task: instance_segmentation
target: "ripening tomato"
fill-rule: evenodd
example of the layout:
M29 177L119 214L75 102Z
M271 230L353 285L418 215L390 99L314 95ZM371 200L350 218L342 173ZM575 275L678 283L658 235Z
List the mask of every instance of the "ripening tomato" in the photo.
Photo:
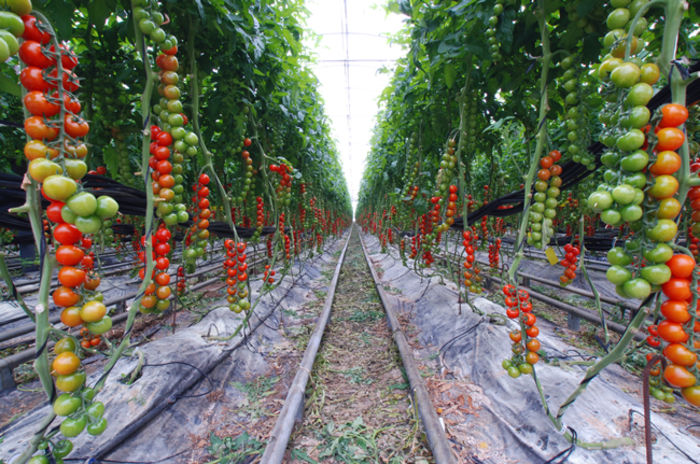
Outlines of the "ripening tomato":
M519 330L515 330L509 333L509 335L510 339L514 342L517 343L521 341L522 336L521 332Z
M693 387L696 383L696 377L684 367L679 365L671 364L664 369L664 378L672 387L680 388Z
M683 145L685 138L683 131L675 127L666 127L659 130L656 134L658 139L656 147L655 147L657 151L675 151Z
M170 296L171 292L171 291L170 287L166 286L159 286L156 291L156 294L157 298L161 300L166 299Z
M169 274L165 272L161 272L161 273L156 274L155 280L157 284L161 286L165 286L169 284L170 280L170 276Z
M527 342L527 349L532 352L536 352L537 351L541 348L541 344L540 343L537 339L533 338Z
M80 310L80 315L84 322L95 322L101 320L105 316L106 312L106 306L101 302L96 300L92 300L84 304Z
M532 338L533 338L538 336L540 331L539 331L538 327L533 325L526 330L527 335Z
M63 324L69 327L75 327L80 325L84 322L80 316L80 309L76 306L72 306L66 308L61 312L60 319Z
M693 385L695 386L690 386L682 389L681 392L685 400L697 407L700 407L700 385Z
M80 359L74 353L70 351L59 353L52 363L52 373L55 375L68 375L72 374L77 371L80 366Z
M83 285L86 290L94 290L98 288L100 284L101 280L99 276L93 275L95 276L88 275L85 280Z
M667 174L672 174L678 171L681 166L681 157L674 151L666 150L658 153L656 161L649 167L649 171L656 176Z
M525 358L527 363L533 365L537 363L539 359L539 356L537 352L533 351L529 351L526 355Z
M25 131L30 138L38 140L52 140L56 138L59 132L59 128L48 126L42 116L31 116L25 120L24 125Z
M694 258L685 254L675 254L666 264L670 269L673 277L689 279L690 278L695 267L696 263Z
M56 305L62 307L69 307L75 305L80 299L80 295L74 292L71 288L63 286L59 286L53 291L52 296L53 300Z
M662 106L661 108L662 114L662 118L658 126L662 128L669 127L676 127L685 123L689 115L688 109L682 105L674 103L670 103Z
M68 266L64 266L59 270L58 275L58 280L63 286L71 288L76 287L83 283L85 281L86 273L82 270L74 267Z

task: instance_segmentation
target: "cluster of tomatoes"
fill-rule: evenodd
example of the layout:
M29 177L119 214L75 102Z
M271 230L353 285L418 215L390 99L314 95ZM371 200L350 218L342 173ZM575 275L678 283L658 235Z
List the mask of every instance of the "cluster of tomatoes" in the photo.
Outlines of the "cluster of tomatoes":
M183 155L176 152L171 161L171 151L170 147L173 143L173 137L168 131L164 131L158 125L152 125L151 130L151 137L149 166L152 170L151 175L153 193L157 196L156 215L164 221L167 225L171 226L185 222L190 218L182 201L183 186L182 165Z
M445 213L445 219L443 223L439 227L440 230L448 230L450 226L454 224L454 217L456 213L457 207L457 201L458 197L457 193L458 189L456 185L449 185L449 192L448 201Z
M478 293L481 291L479 284L481 277L479 276L480 270L475 265L476 261L474 243L479 237L471 230L465 230L463 233L463 244L465 252L465 260L463 264L464 269L463 274L465 287L472 293Z
M95 436L102 434L108 424L104 416L104 404L98 401L94 401L95 389L83 386L87 375L81 368L80 358L76 355L77 347L74 339L70 337L64 337L56 342L52 350L56 356L52 363L52 373L57 376L56 383L57 390L64 392L55 397L52 407L56 415L63 418L59 428L64 437L71 438L78 436L86 427L88 433ZM68 440L62 440L54 445L53 455L60 458L69 454L72 449L72 443Z
M564 102L566 111L564 115L567 130L566 137L569 143L566 147L565 152L572 157L573 161L584 165L591 170L595 169L596 165L595 157L587 150L592 138L589 129L589 113L586 105L580 100L591 93L589 73L584 72L577 63L581 62L580 58L574 55L568 55L561 60L560 64L564 72L560 79L562 88L565 93Z
M475 202L473 199L473 198L472 194L468 194L467 197L467 208L470 212L476 209Z
M154 8L154 2L147 0L133 0L133 17L142 33L148 36L154 42L160 46L161 50L167 50L177 46L177 41L175 37L166 33L160 26L167 23L165 15Z
M289 174L294 169L285 164L276 165L272 164L268 166L270 171L279 174L280 178L279 183L275 189L277 196L277 198L281 205L289 206L291 202L291 193L292 179Z
M530 229L527 240L529 244L542 249L546 246L554 232L553 221L556 217L557 199L560 194L562 167L557 163L561 158L561 153L557 150L551 150L548 155L541 158L539 162L540 168L537 174L538 179L535 184L535 191L529 213L528 218Z
M671 272L671 277L662 287L662 291L668 299L662 303L660 310L663 318L659 323L648 327L649 335L647 342L651 347L658 348L664 341L663 354L669 364L664 368L663 377L670 386L681 389L681 393L686 400L696 406L700 406L700 384L695 374L700 367L697 354L700 349L700 341L697 336L700 332L700 308L689 307L693 298L692 279L696 264L693 257L683 254L674 254L666 264ZM655 397L672 402L672 393L658 388L651 390ZM658 370L651 374L659 374Z
M487 241L489 233L488 224L488 216L483 216L480 222L481 231L482 233L481 237L483 241Z
M560 283L565 286L571 283L576 276L577 265L580 253L580 246L568 243L563 247L566 254L559 264L566 268L562 276L560 276Z
M250 309L250 303L248 297L248 271L246 248L247 246L245 242L236 242L231 239L226 239L224 243L226 251L227 257L224 263L224 267L227 275L226 281L227 287L227 301L229 304L229 309L237 313Z
M237 203L242 204L247 196L252 186L252 181L254 173L253 162L250 152L246 149L252 145L252 140L246 137L243 141L243 145L244 149L240 152L245 164L245 170L243 186L242 186L236 199Z
M203 173L198 178L197 183L193 187L194 195L191 200L195 206L193 213L194 220L192 225L187 232L185 243L187 249L184 253L184 259L185 265L190 272L193 272L196 265L197 258L203 257L206 251L207 241L210 235L209 229L210 221L214 214L210 208L210 201L208 197L210 193L208 186L210 179L207 174Z
M509 335L513 343L512 348L513 356L509 359L504 360L502 364L510 376L515 378L523 374L530 374L533 370L532 366L538 362L540 357L538 353L541 347L540 341L536 338L539 334L539 330L536 325L536 317L532 312L532 305L529 294L526 290L521 289L517 290L513 285L508 284L503 287L503 292L505 296L506 314L509 319L519 319L519 328L511 331Z
M418 253L418 249L420 245L419 239L420 235L415 235L411 237L411 252L410 257L411 259L415 259L417 257Z
M275 281L274 277L276 273L274 269L271 269L270 265L265 265L264 270L265 268L263 275L263 284L267 284L272 285Z
M256 229L252 238L251 241L256 242L260 238L265 221L264 210L264 202L262 197L258 196L256 199ZM301 211L306 212L302 207Z
M498 39L496 36L498 22L498 18L503 12L504 7L502 2L498 1L494 4L492 14L488 19L488 27L485 33L489 47L489 52L490 52L492 61L496 62L500 61L502 57L500 51L500 47Z
M494 269L497 269L499 266L500 254L500 250L502 242L501 238L497 238L493 244L489 244L488 252L489 262L489 266Z
M449 185L449 181L454 177L457 164L457 157L455 153L456 140L450 138L447 149L442 155L437 175L436 182L437 189L431 200L433 204L432 219L433 219L432 226L434 228L426 237L426 243L431 244L434 240L439 242L439 234L447 231L451 225L447 222L451 217L449 215L446 221L438 226L437 224L439 219L441 209L444 202L444 198L453 193L456 195L456 186ZM450 210L454 213L456 210L456 197ZM450 209L448 200L448 209Z
M153 281L146 287L145 294L141 299L140 308L142 313L161 312L167 309L170 305L169 298L171 294L171 290L169 286L170 278L168 271L170 265L170 261L168 257L171 251L171 247L169 243L172 235L162 221L152 238L153 240L153 249L152 253L155 264L152 276ZM146 264L146 254L143 249L138 254L138 258L142 263ZM143 266L139 271L139 277L144 280L146 270ZM141 238L141 246L145 248L145 236Z
M661 118L656 128L656 143L648 146L653 147L652 159L644 148L647 143L644 137L634 145L626 146L634 151L623 158L620 163L625 172L634 172L612 189L611 193L600 191L594 192L589 198L589 202L624 205L619 212L613 209L604 210L600 215L618 215L630 224L630 229L644 232L640 238L627 240L624 249L618 247L609 252L609 260L612 265L606 274L609 280L616 285L619 295L642 299L671 279L671 272L666 263L672 255L672 250L668 243L674 239L679 229L675 221L681 209L681 204L675 196L680 185L674 174L680 169L681 159L676 151L684 143L685 137L680 127L688 117L687 109L681 105L667 104L661 108ZM647 190L647 202L642 190L647 184L647 175L642 171L647 171L651 185ZM632 176L639 177L639 184L630 184ZM634 217L628 216L634 207Z

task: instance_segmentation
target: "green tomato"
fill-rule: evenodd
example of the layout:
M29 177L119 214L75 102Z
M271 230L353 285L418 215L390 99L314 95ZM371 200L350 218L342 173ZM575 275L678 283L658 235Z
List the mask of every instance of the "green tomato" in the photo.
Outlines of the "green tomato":
M80 408L82 404L82 400L78 397L73 396L69 393L63 393L54 400L53 407L54 412L59 416L67 416L72 414Z
M1 28L0 33L0 38L6 45L8 49L8 57L13 55L17 53L20 47L19 43L14 35L10 32Z
M62 458L68 455L73 450L73 445L71 441L66 439L63 439L58 441L55 445L53 449L53 453L54 457L58 458Z
M613 265L622 266L627 266L632 262L632 258L628 255L622 247L613 247L608 251L607 256L608 262Z
M642 171L646 167L648 163L649 157L646 151L642 150L637 150L622 158L621 162L621 166L625 171L634 172Z
M627 240L624 245L625 249L625 251L629 253L636 254L641 250L641 243L640 239L630 239L632 240Z
M111 197L107 195L102 195L97 198L97 204L96 213L99 218L103 219L107 219L113 217L117 214L119 207L118 202Z
M555 198L547 198L545 201L545 207L548 208L556 208L558 205L558 200Z
M611 265L606 272L606 278L612 283L616 285L621 285L623 284L632 278L632 273L627 269L619 265Z
M87 327L90 333L99 335L108 332L112 327L112 321L109 316L105 315L100 321L86 323L86 327Z
M630 18L630 11L626 8L617 8L611 12L606 19L606 24L609 29L620 29L625 27Z
M622 220L622 216L617 210L613 209L608 209L601 212L601 216L600 217L603 222L609 225L614 226L619 225Z
M27 464L49 464L49 459L44 455L38 455L31 457L27 462Z
M101 228L102 222L97 216L93 215L92 216L84 217L78 216L75 221L75 225L78 230L84 234L93 234L98 232Z
M626 205L630 203L634 200L635 194L635 188L628 184L623 183L615 187L612 192L612 197L614 201L621 205Z
M94 195L88 192L80 192L70 197L66 203L66 204L75 215L82 217L87 217L93 215L97 208L97 200Z
M658 243L653 249L647 250L644 254L645 259L652 263L665 263L670 260L673 255L673 249L668 245L664 243Z
M189 131L186 135L184 139L184 140L188 145L193 146L197 146L199 142L199 140L197 136L194 132Z
M591 193L587 200L587 205L595 212L600 212L604 210L608 209L612 206L613 202L612 196L609 192L603 191L598 190Z
M175 114L170 114L168 117L168 122L171 126L175 127L179 127L184 125L184 119L182 115L178 113L173 113Z
M158 27L150 34L151 41L152 40L158 44L166 40L166 33L162 28Z
M76 192L77 188L76 182L72 179L68 177L60 175L51 175L44 180L42 188L47 197L53 200L64 202Z
M545 218L547 218L552 219L556 217L556 210L553 208L546 208L543 214Z
M630 204L620 209L621 216L623 221L630 223L638 221L642 218L643 214L642 208L638 205Z
M167 226L172 226L176 225L178 221L178 217L176 213L173 212L163 217L163 220Z
M140 20L138 24L139 28L143 34L149 35L154 32L157 26L156 25L152 20L144 18L145 19Z
M625 31L620 28L611 30L604 36L603 41L603 45L605 49L609 49L617 42L622 40L626 35Z
M552 186L550 187L549 187L546 193L547 197L552 198L557 198L560 194L560 189L557 187Z
M156 209L156 213L159 218L162 218L172 212L174 208L173 204L169 202L160 202L157 207Z
M176 127L171 130L171 135L175 141L174 147L176 151L183 152L186 150L187 146L178 145L177 142L180 141L184 144L184 140L183 140L187 133L187 130L183 127Z
M511 365L511 366L507 368L508 375L513 378L516 378L520 376L522 374L521 373L518 367L514 366Z
M16 37L20 37L24 32L24 24L21 18L16 14L12 12L8 11L0 11L0 29L8 30Z
M542 202L536 202L532 204L531 209L531 210L536 212L541 213L543 212L545 208L545 204Z
M502 366L504 369L508 369L511 365L512 367L512 363L510 359L504 359L502 362Z
M634 278L629 280L623 284L623 289L626 295L628 295L630 298L644 300L651 292L651 287L649 283L645 279L641 278Z
M621 150L627 152L631 152L640 148L644 144L645 140L645 135L641 130L637 129L631 129L626 133L619 137L616 142L616 146Z
M600 158L601 162L605 167L612 168L616 166L619 160L619 156L612 151L607 151L602 154Z
M187 211L178 211L177 214L177 222L182 223L184 223L188 221L189 219L189 213L188 215Z
M66 158L64 161L66 169L67 174L73 179L78 180L85 176L88 170L87 165L84 161L80 159L76 159Z
M91 387L86 387L82 390L81 395L84 400L89 402L93 400L97 392Z
M86 411L88 416L88 418L91 422L95 422L99 420L103 416L105 408L102 402L97 401L89 405Z
M518 370L519 370L521 374L526 374L524 375L532 374L533 370L534 370L532 365L528 363L523 363L518 366Z
M628 105L633 107L640 106L646 106L651 99L653 95L653 89L650 85L645 82L640 82L631 87L625 100Z
M655 226L645 232L647 236L650 240L658 242L667 242L672 240L676 235L678 231L677 224L673 221L669 219L659 219Z
M626 183L631 185L636 188L641 189L645 188L647 180L646 175L642 172L635 172L635 173L624 176L622 180Z
M649 109L645 106L634 106L628 113L623 123L624 126L628 128L634 128L641 129L646 126L649 121L651 114Z
M84 413L83 415L76 419L70 417L63 420L60 426L60 431L65 437L70 438L78 436L85 428L87 424L87 417Z
M640 274L642 278L643 278L651 284L656 285L661 285L667 282L671 277L671 271L669 267L664 264L655 264L657 265L646 266L642 268Z
M74 224L77 217L79 217L67 206L69 205L64 205L61 209L61 216L63 220L64 221L71 224Z
M633 63L629 62L624 62L613 70L610 74L610 78L614 85L623 88L628 88L639 82L641 73L639 67Z
M620 176L618 170L608 169L603 173L603 178L605 182L612 185L617 183L617 181Z
M535 182L535 188L536 192L546 192L548 187L548 183L544 181L539 180Z

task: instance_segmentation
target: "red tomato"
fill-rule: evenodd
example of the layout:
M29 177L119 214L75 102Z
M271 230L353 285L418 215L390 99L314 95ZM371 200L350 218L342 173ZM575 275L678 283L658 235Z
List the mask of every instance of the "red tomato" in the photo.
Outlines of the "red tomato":
M61 208L66 204L64 203L55 201L50 203L50 204L46 209L48 219L55 223L59 224L64 222L61 215Z
M690 287L690 281L686 279L672 277L669 281L662 285L662 290L665 295L670 299L675 300L685 300L689 299L692 295Z
M72 245L76 243L81 240L82 234L73 224L64 223L56 226L53 231L53 235L54 239L63 245Z
M685 367L672 364L665 368L664 373L664 378L668 383L674 387L681 388L691 387L695 385L696 379L694 375L688 371Z
M64 266L59 270L58 275L58 280L63 286L71 288L79 286L81 284L85 281L86 274L83 270L70 266Z
M74 306L80 300L80 296L76 293L70 288L64 286L60 286L55 289L52 295L53 300L56 305L62 307L67 307Z
M43 53L42 46L38 41L30 40L25 40L20 47L18 51L20 59L29 66L35 66L41 68L45 68L55 65L55 60Z
M683 254L675 254L666 264L670 269L673 277L682 278L690 278L694 269L696 265L695 259L693 257Z
M683 345L678 343L671 343L664 348L663 353L672 363L683 366L694 366L697 360L697 355Z
M20 74L20 82L27 90L45 92L54 87L43 78L43 70L40 68L32 66L28 66L23 69Z
M549 156L552 158L553 162L558 162L561 158L561 152L558 150L553 150L549 152Z
M51 36L46 30L45 26L33 16L29 15L24 15L22 18L25 27L22 36L25 40L31 40L39 42L42 44L46 44L50 42Z
M57 248L55 253L58 263L64 266L74 266L80 263L85 253L79 248L75 246L71 245L62 245Z
M665 318L672 322L683 324L690 320L691 317L688 311L688 305L685 301L675 300L668 300L663 302L660 309Z
M689 336L684 330L681 324L665 320L658 324L658 330L659 336L669 343L684 343L688 340Z

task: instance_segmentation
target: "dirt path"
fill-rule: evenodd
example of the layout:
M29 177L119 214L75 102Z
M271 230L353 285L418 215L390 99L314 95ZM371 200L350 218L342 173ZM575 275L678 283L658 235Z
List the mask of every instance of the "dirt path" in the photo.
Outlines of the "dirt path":
M353 230L345 261L341 270L330 320L310 377L303 422L294 432L290 441L285 462L296 463L428 463L433 461L408 392L408 382L403 374L401 362L363 254L357 231Z

